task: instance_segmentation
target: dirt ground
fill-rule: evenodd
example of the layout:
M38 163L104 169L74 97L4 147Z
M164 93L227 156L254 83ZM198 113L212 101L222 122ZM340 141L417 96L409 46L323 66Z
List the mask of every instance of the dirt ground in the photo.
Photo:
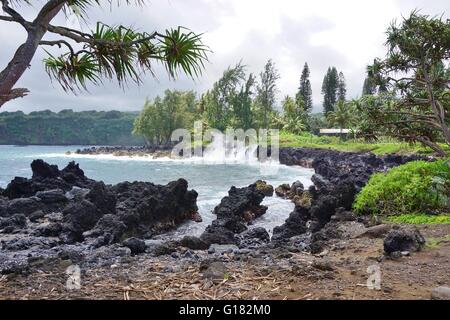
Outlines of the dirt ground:
M230 258L225 264L227 270L222 281L213 281L203 278L198 263L193 263L177 268L175 260L151 259L140 256L132 257L120 264L82 271L80 289L68 290L66 286L67 278L66 267L52 268L43 268L28 275L8 275L0 276L0 299L195 299L287 299L291 300L306 299L430 299L431 290L438 286L450 286L450 225L420 226L419 229L429 243L423 250L394 260L383 258L382 239L360 238L336 242L327 250L317 256L304 253L281 253L274 257L270 265L262 257L240 259ZM367 288L367 280L370 275L367 271L368 266L379 266L381 281L379 290ZM174 265L173 271L166 272L168 263Z

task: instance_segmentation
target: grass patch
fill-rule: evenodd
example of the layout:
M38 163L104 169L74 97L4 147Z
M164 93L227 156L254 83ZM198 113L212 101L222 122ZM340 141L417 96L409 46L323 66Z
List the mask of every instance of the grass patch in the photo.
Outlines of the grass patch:
M448 235L444 237L435 238L431 237L426 240L426 247L431 248L429 249L437 248L444 242L450 242L450 235Z
M433 150L426 148L419 144L410 145L410 144L398 142L392 139L384 139L374 143L368 143L360 139L343 141L337 137L329 136L316 136L308 133L304 133L299 135L294 134L284 131L280 131L280 147L299 147L314 148L329 149L347 152L371 152L378 155L391 154L391 153L402 154L411 154L415 153L428 154L433 154ZM443 145L441 146L450 154L450 147Z
M397 216L391 216L386 219L390 222L399 223L412 224L416 225L421 224L450 224L450 214L437 215L415 214L405 214Z

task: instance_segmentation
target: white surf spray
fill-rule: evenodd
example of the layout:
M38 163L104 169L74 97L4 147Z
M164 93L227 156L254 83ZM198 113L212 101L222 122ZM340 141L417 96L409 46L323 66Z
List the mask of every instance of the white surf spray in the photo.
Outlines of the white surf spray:
M222 134L213 134L212 142L208 144L203 152L202 160L207 163L218 164L257 164L258 160L257 153L258 145L240 142L235 140L227 141L226 136Z

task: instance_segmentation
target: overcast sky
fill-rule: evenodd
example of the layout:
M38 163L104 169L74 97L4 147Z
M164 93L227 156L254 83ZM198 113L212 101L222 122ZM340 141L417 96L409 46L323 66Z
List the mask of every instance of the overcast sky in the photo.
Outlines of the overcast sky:
M200 93L204 92L219 78L226 67L242 60L250 72L259 73L268 59L273 58L281 75L278 85L280 101L283 96L295 94L303 64L307 61L310 67L315 111L321 111L322 98L320 92L322 80L328 66L336 66L338 70L343 72L347 80L348 98L357 97L361 92L365 68L374 58L384 56L385 31L389 23L416 8L427 14L450 16L450 0L376 0L369 1L351 0L153 0L145 7L96 8L91 11L88 26L82 25L83 30L87 30L100 20L108 24L125 24L145 31L162 30L180 25L199 33L204 33L204 43L211 48L210 60L202 77L196 81L183 77L171 82L162 68L157 68L158 80L149 76L139 88L131 84L125 92L114 83L106 83L101 87L89 86L89 93L83 93L76 96L64 92L56 82L52 84L44 70L41 60L45 57L45 52L39 48L30 68L24 75L16 87L25 87L31 90L30 96L4 104L0 111L22 110L26 112L45 109L58 110L70 108L77 110L139 110L146 97L152 98L161 94L166 89L194 90ZM5 67L18 45L24 41L25 33L21 28L10 23L0 21L0 70ZM36 8L24 8L24 14L29 20L44 1L34 1ZM73 27L74 21L68 20L62 14L53 23Z

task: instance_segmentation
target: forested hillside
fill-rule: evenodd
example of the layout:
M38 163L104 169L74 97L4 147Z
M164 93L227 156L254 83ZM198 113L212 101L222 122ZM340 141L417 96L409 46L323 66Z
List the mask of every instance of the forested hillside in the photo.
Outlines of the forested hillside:
M143 144L142 138L132 136L133 123L138 113L129 112L109 111L96 111L74 112L71 110L63 110L57 113L46 110L27 114L20 112L6 112L0 113L0 144L29 145L139 145Z

